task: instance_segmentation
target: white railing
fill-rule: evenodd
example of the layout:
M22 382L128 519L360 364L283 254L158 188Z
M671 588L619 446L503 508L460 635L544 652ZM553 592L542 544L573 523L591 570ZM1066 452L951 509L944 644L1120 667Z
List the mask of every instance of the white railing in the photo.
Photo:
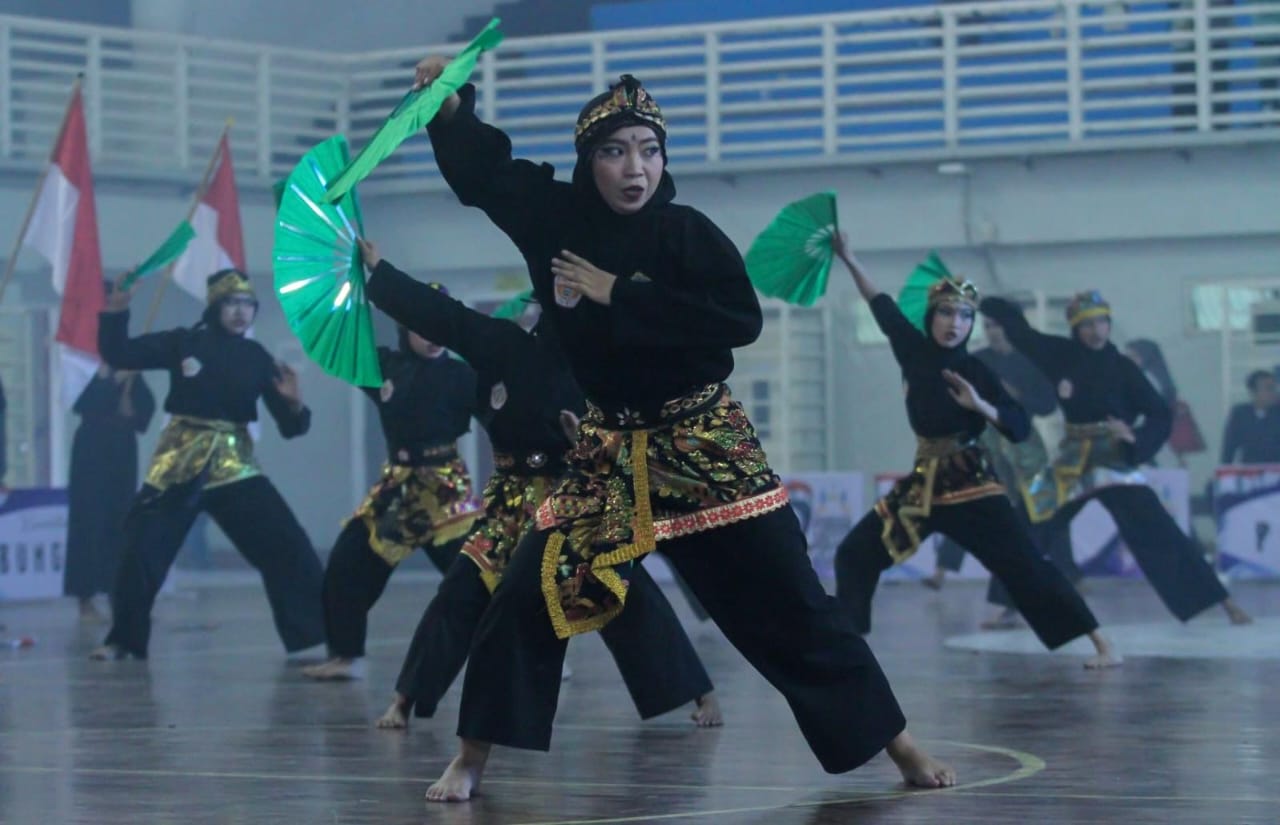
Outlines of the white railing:
M1264 0L1118 3L1114 0L1005 0L883 11L507 40L499 50L485 55L477 71L481 113L510 132L519 153L535 159L570 164L572 124L582 103L624 70L640 76L662 104L670 123L670 156L684 171L740 165L962 155L967 152L1028 153L1092 144L1280 137L1280 11ZM0 161L36 163L44 159L73 76L84 71L92 149L98 169L170 171L199 169L228 116L235 117L234 146L241 173L271 179L286 173L309 146L338 130L360 147L404 92L418 57L457 46L340 56L0 16ZM398 187L434 186L430 150L424 139L405 146L376 172L376 178Z

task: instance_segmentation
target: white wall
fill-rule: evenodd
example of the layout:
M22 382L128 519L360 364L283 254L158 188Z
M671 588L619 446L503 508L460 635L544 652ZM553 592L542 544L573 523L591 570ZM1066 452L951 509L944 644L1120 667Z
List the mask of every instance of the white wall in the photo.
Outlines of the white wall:
M187 0L131 0L134 28L244 41L338 53L438 44L459 35L466 16L490 14L497 0L364 0L358 3L347 0Z

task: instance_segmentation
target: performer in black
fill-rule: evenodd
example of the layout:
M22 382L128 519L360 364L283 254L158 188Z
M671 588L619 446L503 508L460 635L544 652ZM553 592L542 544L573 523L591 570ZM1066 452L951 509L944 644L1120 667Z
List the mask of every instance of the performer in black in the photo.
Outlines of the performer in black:
M373 302L406 328L442 344L463 357L477 372L476 410L494 448L495 470L484 490L484 514L454 559L418 626L396 685L396 697L377 725L386 728L405 728L410 708L420 717L430 717L465 663L473 635L516 546L533 525L534 513L566 469L564 457L572 443L562 423L567 417L575 426L585 402L548 325L539 325L532 334L511 321L490 318L413 279L381 259L374 244L361 241L365 262L372 270L367 293ZM690 702L698 704L692 718L700 726L719 726L722 717L709 677L665 597L642 568L637 567L630 581L626 611L602 630L602 637L619 667L642 719L658 715Z
M324 607L330 660L303 670L306 676L323 681L362 678L368 615L398 564L421 546L441 573L448 570L480 513L467 466L457 451L456 440L467 432L475 405L476 375L469 365L449 357L442 345L400 326L399 349L379 348L378 355L384 381L380 388L362 388L376 406L387 445L388 458L381 475L355 513L347 521L328 559L324 581Z
M1091 500L1097 499L1113 517L1121 536L1162 601L1177 618L1184 622L1211 606L1221 604L1234 624L1250 623L1250 616L1234 603L1191 538L1180 530L1148 485L1139 467L1153 456L1168 437L1172 421L1169 405L1137 366L1110 342L1111 309L1097 290L1076 294L1065 312L1073 333L1070 338L1033 331L1017 305L1001 298L985 298L980 311L1003 326L1010 341L1053 382L1068 426L1054 463L1039 474L1031 486L1028 504L1032 523L1047 523L1049 531L1068 532L1071 519Z
M82 420L72 440L68 489L68 517L64 593L78 599L82 622L104 621L92 600L96 593L110 593L119 561L124 520L138 486L138 434L145 432L155 412L155 399L143 377L135 372L116 370L104 363L73 405L73 411Z
M311 414L301 399L296 374L246 334L256 315L258 303L248 277L230 268L208 277L207 306L198 325L130 338L127 331L130 291L113 291L100 318L99 351L112 368L132 370L164 369L170 373L170 388L163 407L172 417L162 432L144 482L125 521L123 550L112 595L113 625L103 645L92 653L95 659L146 658L153 602L197 513L205 509L241 553L261 573L278 633L287 651L295 652L324 642L321 590L322 568L309 539L273 484L262 473L255 458L248 423L256 420L256 403L262 398L285 439L300 436L309 430Z
M954 784L954 773L919 750L905 730L905 719L877 662L836 601L824 592L808 558L803 532L743 410L723 384L733 368L732 348L750 344L759 335L763 315L738 251L711 221L692 208L672 203L675 185L665 169L665 121L655 101L630 75L583 107L574 136L578 157L573 184L555 181L552 167L512 159L509 137L475 117L473 85L450 97L428 128L439 168L462 204L480 207L519 247L528 265L533 288L589 402L565 476L537 512L537 529L522 540L478 628L464 682L459 727L462 751L427 794L432 801L465 801L478 785L492 744L548 750L559 689L559 669L568 636L602 628L630 602L627 584L639 559L664 541L666 553L729 640L786 696L812 749L828 772L847 772L886 749L909 783L931 787ZM437 78L444 62L430 57L418 66L418 84Z
M990 454L978 440L989 425L1010 441L1025 440L1031 428L1029 417L988 367L965 350L977 310L978 292L971 282L942 277L929 291L923 331L912 325L889 295L880 291L846 250L844 238L838 235L832 243L889 342L905 379L907 416L918 439L914 469L891 489L841 542L836 555L837 597L850 609L855 625L864 633L871 629L871 601L882 570L911 556L930 533L939 532L967 547L1007 587L1015 603L1045 646L1052 649L1087 634L1097 650L1085 667L1110 667L1121 663L1099 631L1096 619L1067 579L1041 555L996 474Z

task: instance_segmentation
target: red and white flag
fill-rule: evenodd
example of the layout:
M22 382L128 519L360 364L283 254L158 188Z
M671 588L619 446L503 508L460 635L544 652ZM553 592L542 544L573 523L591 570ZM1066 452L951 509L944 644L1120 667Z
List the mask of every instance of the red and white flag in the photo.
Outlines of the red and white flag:
M240 213L229 139L224 132L218 147L216 165L208 185L190 220L195 235L183 255L175 262L172 276L175 283L202 302L206 298L207 277L220 270L233 267L243 271L246 265Z
M104 280L83 103L78 86L74 91L41 188L22 242L48 260L52 268L53 287L63 297L55 340L59 343L63 405L72 406L91 379L100 361L97 348L98 316L104 305Z

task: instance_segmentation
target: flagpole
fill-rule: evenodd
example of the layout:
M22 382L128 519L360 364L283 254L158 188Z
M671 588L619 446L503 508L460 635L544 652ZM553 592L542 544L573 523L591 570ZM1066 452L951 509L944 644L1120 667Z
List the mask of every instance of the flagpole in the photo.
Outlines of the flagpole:
M187 223L191 222L206 192L222 152L222 145L234 123L234 119L228 117L199 185L194 195L186 217ZM177 262L176 259L165 268L152 301L144 329L144 333L149 332L154 324L165 291L172 278L172 274Z
M78 73L71 90L63 120L49 153L49 161L39 176L25 215L7 260L3 274L0 278L0 303L2 303L4 294L15 270L17 258L24 240L45 182L55 159L55 154L65 131L71 107L82 85L83 73Z

